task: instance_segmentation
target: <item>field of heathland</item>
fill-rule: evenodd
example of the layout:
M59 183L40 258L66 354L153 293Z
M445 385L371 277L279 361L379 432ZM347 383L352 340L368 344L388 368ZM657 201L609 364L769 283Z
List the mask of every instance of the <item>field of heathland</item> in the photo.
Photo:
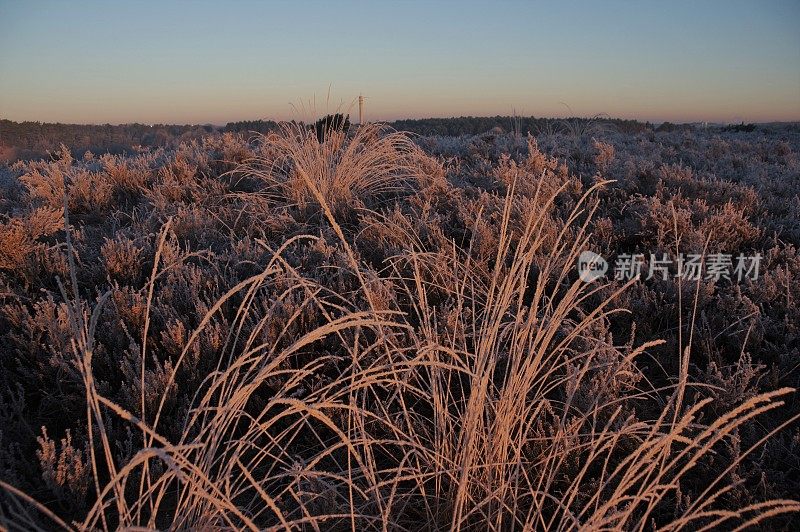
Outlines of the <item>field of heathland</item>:
M271 123L252 134L248 125L159 132L145 125L118 142L121 149L90 152L90 132L47 152L33 142L12 152L0 170L0 528L29 529L474 530L669 530L792 529L800 525L800 248L800 127L793 124L722 127L654 126L602 119L522 122L481 132L450 123L349 126L336 115L315 124ZM581 275L579 258L588 250L609 266L594 279Z

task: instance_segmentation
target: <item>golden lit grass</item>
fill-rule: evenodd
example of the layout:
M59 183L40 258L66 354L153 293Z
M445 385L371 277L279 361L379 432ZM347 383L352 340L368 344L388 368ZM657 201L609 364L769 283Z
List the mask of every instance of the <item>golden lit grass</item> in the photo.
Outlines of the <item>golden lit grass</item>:
M417 161L422 155L419 149L405 133L389 131L385 125L370 123L357 126L354 133L331 130L321 143L315 131L298 122L280 124L281 131L261 137L266 155L250 160L235 172L264 180L278 196L303 207L313 200L308 184L312 182L332 210L336 211L358 200L401 190L417 175L419 168Z
M284 161L267 169L257 161L253 171L296 202L316 200L339 238L370 307L361 311L296 273L282 256L292 240L276 251L261 273L235 286L211 308L173 366L172 380L192 344L225 304L238 296L238 312L216 368L196 393L179 441L169 441L158 432L162 406L139 419L99 394L92 377L93 338L105 297L90 310L78 299L75 276L70 306L74 357L84 379L97 501L77 528L276 529L414 529L550 529L555 530L644 529L656 522L667 529L741 528L777 514L800 510L798 502L777 500L735 509L723 499L733 486L725 474L708 481L701 495L672 515L680 485L715 447L757 416L780 406L788 388L756 396L715 420L702 421L700 414L707 402L687 403L689 347L684 350L678 383L668 390L655 390L638 372L635 359L655 344L615 347L603 333L612 296L590 306L601 287L572 279L576 257L585 247L594 189L586 193L568 221L555 229L547 213L556 196L542 197L542 178L536 186L538 210L530 210L521 224L511 224L514 190L508 192L491 267L479 263L469 248L423 249L420 238L409 234L405 252L391 260L389 274L407 305L379 311L366 272L336 221L334 203L348 202L362 194L395 189L415 171L403 136L382 137L378 127L365 126L349 139L335 135L323 144L297 128L266 140ZM269 325L270 315L255 313L260 288L278 276L294 279L281 298L301 295L303 306L317 307L327 322L295 338L283 338L301 312L290 315L278 340L265 344L259 332ZM146 446L127 463L116 463L103 427L111 415L124 421L140 434ZM333 339L350 360L340 376L311 388L308 383L330 356L319 345ZM3 483L20 504L16 516L21 528L36 525L24 512L28 497ZM649 402L659 410L651 419L637 419L626 402ZM298 369L289 368L301 352L318 354ZM49 524L71 527L36 502ZM278 382L277 388L265 395L265 384ZM602 393L605 385L614 385L615 394ZM110 480L103 483L97 471L106 471Z

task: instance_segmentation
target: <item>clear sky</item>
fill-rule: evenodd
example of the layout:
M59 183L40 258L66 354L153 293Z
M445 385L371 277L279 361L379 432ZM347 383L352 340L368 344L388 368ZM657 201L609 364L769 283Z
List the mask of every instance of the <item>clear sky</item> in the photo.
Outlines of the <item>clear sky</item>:
M800 120L800 0L733 1L729 0L560 2L506 1L283 2L229 1L30 1L0 0L0 118L81 123L214 123L257 118L286 119L300 116L291 105L316 98L316 112L349 106L360 91L367 95L366 109L369 119L442 116L512 114L547 116L608 114L617 117L657 121L747 121Z

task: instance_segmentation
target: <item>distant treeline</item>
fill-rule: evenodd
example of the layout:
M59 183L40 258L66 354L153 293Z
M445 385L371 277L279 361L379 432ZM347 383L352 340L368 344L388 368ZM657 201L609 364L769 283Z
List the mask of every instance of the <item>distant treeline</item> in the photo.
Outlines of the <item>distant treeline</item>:
M64 144L78 157L88 150L96 154L107 153L131 153L139 147L172 147L184 141L201 138L206 135L232 132L246 134L251 132L266 133L275 129L279 123L269 120L258 120L231 122L224 126L204 125L133 124L115 125L84 125L0 120L0 162L46 157ZM471 117L465 117L400 120L388 124L396 129L426 136L432 135L455 136L480 134L499 128L506 132L518 132L523 135L559 131L565 122L593 121L602 123L610 128L623 133L635 133L652 128L651 124L633 120L572 118L564 120L527 117L496 116L492 117Z
M407 131L426 136L434 135L449 136L476 135L499 128L506 132L518 132L523 135L531 134L536 135L545 132L559 131L566 122L600 122L618 131L626 133L637 133L653 127L651 124L638 121L606 118L575 118L561 119L526 117L500 116L488 117L468 117L413 119L399 120L390 124L396 129Z

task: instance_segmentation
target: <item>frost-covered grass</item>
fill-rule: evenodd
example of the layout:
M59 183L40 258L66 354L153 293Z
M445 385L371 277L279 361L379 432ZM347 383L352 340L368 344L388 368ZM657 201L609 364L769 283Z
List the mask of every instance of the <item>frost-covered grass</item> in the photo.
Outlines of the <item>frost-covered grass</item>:
M799 135L791 130L747 133L680 132L627 135L601 130L525 138L498 133L474 137L410 139L374 125L319 141L314 134L290 125L252 143L230 133L130 157L92 156L15 164L0 175L0 488L0 521L10 528L441 529L663 529L796 525L800 448L796 401L800 280ZM603 253L760 252L764 257L759 281L606 280L588 285L577 278L576 257L585 248Z

